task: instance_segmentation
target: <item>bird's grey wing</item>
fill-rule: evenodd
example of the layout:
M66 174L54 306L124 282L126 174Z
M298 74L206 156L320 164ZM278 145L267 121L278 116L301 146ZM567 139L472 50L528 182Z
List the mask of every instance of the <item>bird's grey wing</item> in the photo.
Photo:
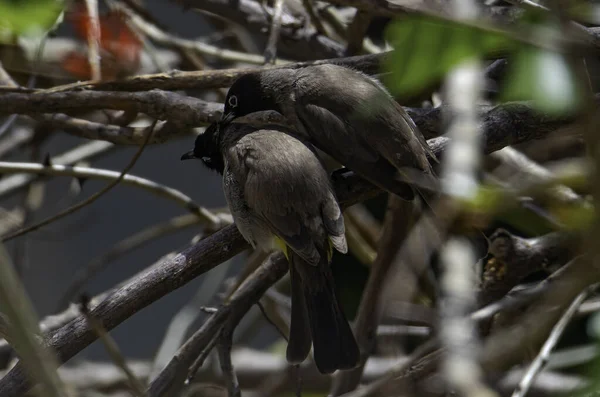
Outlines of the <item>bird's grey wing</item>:
M424 136L416 125L414 121L406 111L400 105L396 103L396 105L399 109L401 114L408 126L413 129L414 136L416 137L423 148L429 157L436 162L439 162L436 155L431 149Z
M387 159L379 155L373 147L352 130L333 112L326 108L305 101L297 106L297 113L305 129L311 136L311 141L320 149L348 168L354 171L381 188L411 201L414 197L413 189L405 183L396 180L397 170Z
M314 191L314 185L309 181L310 176L304 177L292 167L304 166L301 158L296 160L296 165L285 157L299 157L289 151L294 149L287 146L276 135L266 138L255 133L229 149L231 159L229 166L235 172L245 172L244 196L247 206L271 231L282 239L304 260L313 265L319 265L320 255L316 245L315 227L323 223L319 209L318 192Z
M381 155L396 167L411 166L428 172L430 168L425 154L429 149L422 135L412 120L401 106L397 104L385 89L376 81L365 75L343 67L332 65L321 65L309 68L301 72L295 86L296 111L300 114L303 123L310 122L309 118L313 118L310 134L317 140L322 135L329 145L345 145L345 149L353 160L358 157L364 161L372 160L376 162L376 156ZM332 119L330 115L335 115L337 119Z

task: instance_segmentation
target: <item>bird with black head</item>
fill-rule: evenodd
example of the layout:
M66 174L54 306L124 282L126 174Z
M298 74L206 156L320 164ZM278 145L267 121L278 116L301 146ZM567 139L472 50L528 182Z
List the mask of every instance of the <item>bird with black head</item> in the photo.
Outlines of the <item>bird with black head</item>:
M245 75L236 80L229 90L225 102L225 107L221 122L226 125L237 118L257 111L274 110L283 115L301 138L306 139L340 163L381 188L408 200L414 199L414 189L406 182L411 182L416 175L423 180L422 185L435 186L436 180L429 159L436 159L418 128L406 112L377 80L357 71L337 65L320 65L297 69L273 69Z
M225 196L235 223L241 234L252 246L268 251L275 249L283 251L290 265L292 305L290 332L286 357L291 364L298 364L305 360L313 345L315 362L320 372L331 373L339 369L352 369L359 363L359 350L355 339L336 294L330 265L334 249L342 253L347 253L344 219L328 175L314 148L278 126L256 128L251 125L234 122L224 126L212 125L196 139L194 150L182 155L181 160L196 158L201 159L206 166L222 174Z

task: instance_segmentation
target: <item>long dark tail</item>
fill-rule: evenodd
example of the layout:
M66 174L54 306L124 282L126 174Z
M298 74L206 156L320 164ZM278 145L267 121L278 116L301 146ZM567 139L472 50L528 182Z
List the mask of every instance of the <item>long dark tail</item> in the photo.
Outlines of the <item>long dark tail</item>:
M305 301L301 277L290 262L291 295L292 299L291 316L291 321L289 339L286 354L287 361L291 364L299 364L303 362L309 354L312 342L312 337L308 313Z
M339 369L350 369L356 367L360 357L359 350L354 336L337 298L332 274L328 264L313 266L309 265L294 253L290 257L290 266L292 285L292 317L290 335L287 352L288 362L302 362L309 353L311 338L314 346L314 357L316 365L321 373L331 373Z

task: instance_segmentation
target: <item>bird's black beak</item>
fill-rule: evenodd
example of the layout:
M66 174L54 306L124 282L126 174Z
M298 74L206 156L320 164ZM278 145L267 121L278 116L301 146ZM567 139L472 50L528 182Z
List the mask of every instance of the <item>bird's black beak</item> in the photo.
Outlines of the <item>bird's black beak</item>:
M180 160L184 160L195 159L196 157L193 150L186 153L181 156Z
M219 120L219 124L223 124L226 125L230 123L235 118L235 114L234 112L230 112L226 114L225 114L222 116L220 122Z

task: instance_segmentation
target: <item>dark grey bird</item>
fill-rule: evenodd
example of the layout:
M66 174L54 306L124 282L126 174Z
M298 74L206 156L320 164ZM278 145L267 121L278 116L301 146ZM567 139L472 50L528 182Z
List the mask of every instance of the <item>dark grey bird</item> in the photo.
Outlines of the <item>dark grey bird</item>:
M286 360L296 365L305 360L313 343L315 362L321 373L330 373L336 370L355 368L359 359L359 351L353 334L335 293L335 288L330 266L333 249L343 253L347 252L343 217L328 175L312 146L279 129L268 128L258 129L248 124L232 123L220 128L215 123L196 139L194 150L183 155L182 159L199 158L208 167L222 174L226 198L234 220L241 234L251 245L268 251L278 248L284 252L290 265L292 300L291 325Z
M414 189L405 182L412 182L422 176L422 182L430 186L436 181L430 177L434 174L427 158L435 159L424 138L410 117L378 81L360 72L337 65L320 65L297 69L276 69L245 75L236 80L228 92L221 122L226 124L238 117L259 111L273 110L282 114L302 138L308 140L337 161L377 186L410 201L414 196Z

